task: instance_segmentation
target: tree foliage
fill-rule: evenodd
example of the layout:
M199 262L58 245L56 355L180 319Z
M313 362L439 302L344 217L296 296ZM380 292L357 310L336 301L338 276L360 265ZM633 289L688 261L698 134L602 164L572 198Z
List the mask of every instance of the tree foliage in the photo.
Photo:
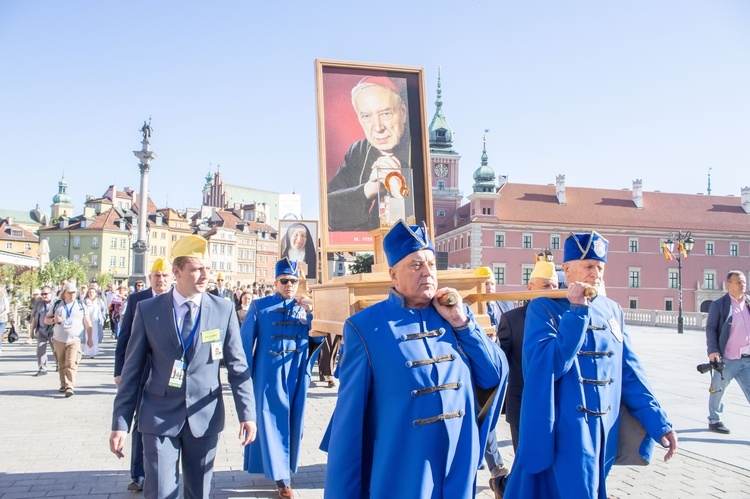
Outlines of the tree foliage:
M374 262L374 255L370 253L361 253L357 254L355 262L350 266L350 270L352 274L356 274L371 273Z
M62 256L59 256L44 266L44 267L39 273L39 280L41 284L51 285L55 285L64 279L67 280L75 279L80 283L86 282L86 272L83 266L68 259Z

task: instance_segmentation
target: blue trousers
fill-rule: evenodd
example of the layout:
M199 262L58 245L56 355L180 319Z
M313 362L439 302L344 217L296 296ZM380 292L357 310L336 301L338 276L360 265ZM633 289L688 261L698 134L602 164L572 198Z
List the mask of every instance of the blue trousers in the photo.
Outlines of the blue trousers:
M715 423L720 421L723 410L723 405L722 400L726 389L732 380L736 379L749 404L750 402L750 357L744 356L741 358L732 360L724 358L725 367L722 372L713 371L712 386L714 390L720 390L710 394L709 399L709 423Z

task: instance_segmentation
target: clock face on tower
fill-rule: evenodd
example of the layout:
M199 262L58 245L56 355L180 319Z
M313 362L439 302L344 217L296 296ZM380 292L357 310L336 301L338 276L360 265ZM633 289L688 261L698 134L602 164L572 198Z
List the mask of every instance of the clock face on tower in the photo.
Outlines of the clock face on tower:
M448 167L446 164L442 163L437 163L434 168L435 174L438 177L446 177L448 174Z

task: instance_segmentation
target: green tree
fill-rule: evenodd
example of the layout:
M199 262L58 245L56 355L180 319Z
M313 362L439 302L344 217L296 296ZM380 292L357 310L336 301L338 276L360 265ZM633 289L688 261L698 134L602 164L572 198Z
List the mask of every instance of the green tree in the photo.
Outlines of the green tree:
M39 273L39 280L41 284L54 285L64 279L68 280L75 279L80 283L86 282L86 272L83 266L68 259L62 256L59 256L44 266L44 267Z
M106 289L108 285L114 282L114 278L112 274L108 273L101 273L94 276L98 284L100 289Z
M350 270L352 274L356 274L371 273L374 262L374 255L371 253L361 253L356 256L355 263L350 266Z

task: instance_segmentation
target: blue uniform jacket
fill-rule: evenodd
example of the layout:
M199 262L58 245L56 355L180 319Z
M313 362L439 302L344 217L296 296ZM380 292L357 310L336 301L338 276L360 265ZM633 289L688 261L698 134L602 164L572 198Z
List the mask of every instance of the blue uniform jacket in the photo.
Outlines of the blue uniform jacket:
M258 417L258 438L245 448L243 469L251 473L264 473L266 477L275 480L290 479L290 472L296 472L298 466L300 445L303 432L306 398L311 379L311 368L315 355L311 355L309 333L313 314L307 314L302 307L295 305L295 298L284 300L280 294L252 301L241 328L242 341L256 392L256 413ZM321 343L324 337L312 339L314 343Z
M517 456L504 497L509 499L531 497L555 498L559 497L606 498L605 479L617 455L621 402L646 429L647 434L640 446L641 457L649 461L654 441L671 430L671 426L651 391L643 370L632 349L629 337L623 328L622 310L614 301L600 295L587 307L571 305L567 299L540 298L532 301L527 310L523 348L523 369L525 381L520 418L520 439Z
M329 428L328 439L323 445L328 454L325 497L330 499L357 498L474 498L476 473L485 446L487 431L497 420L507 376L505 357L500 349L474 321L468 307L469 327L455 331L432 305L423 309L407 309L401 295L392 289L389 298L352 316L344 326L344 349L340 362L340 384L339 397ZM501 387L492 407L480 430L478 426L474 383L483 388Z

